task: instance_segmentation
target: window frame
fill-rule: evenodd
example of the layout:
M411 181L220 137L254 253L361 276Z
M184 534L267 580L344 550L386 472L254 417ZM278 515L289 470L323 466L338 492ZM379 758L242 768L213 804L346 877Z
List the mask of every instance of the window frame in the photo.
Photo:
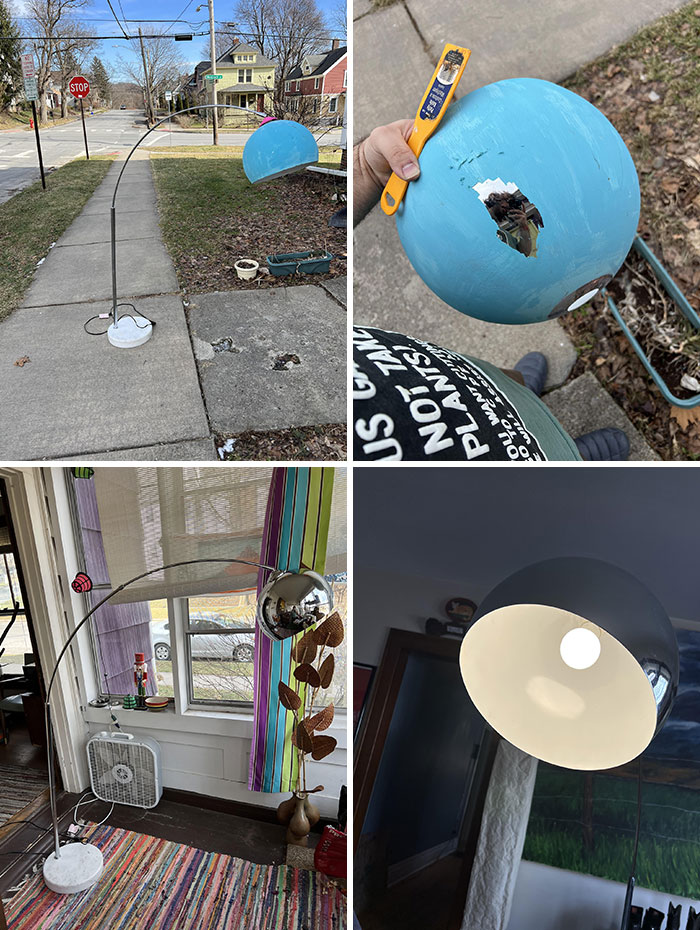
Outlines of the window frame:
M190 612L189 603L192 598L181 598L182 605L182 634L184 639L187 685L187 708L199 710L209 708L224 711L229 708L240 713L248 713L253 714L254 708L253 701L208 700L195 698L194 693L194 673L192 649L192 640L194 636L223 635L215 630L207 631L203 630L197 631L190 631ZM251 632L247 628L239 632ZM237 631L231 631L232 635ZM254 625L252 630L254 634Z
M338 113L338 100L337 96L329 97L328 110L329 113Z

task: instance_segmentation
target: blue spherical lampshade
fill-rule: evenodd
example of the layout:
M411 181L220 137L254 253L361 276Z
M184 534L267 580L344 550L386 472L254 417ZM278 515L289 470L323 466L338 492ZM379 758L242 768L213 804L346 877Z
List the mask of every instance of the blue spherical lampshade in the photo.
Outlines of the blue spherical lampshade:
M399 236L410 261L425 283L447 304L468 315L491 322L523 324L547 320L582 305L604 286L621 266L636 233L641 199L634 163L621 137L603 114L583 98L555 84L535 79L510 79L479 88L452 105L420 156L421 176L410 185L396 215Z
M319 155L317 144L312 134L305 126L290 120L272 120L260 126L249 138L245 145L243 155L243 166L246 176L253 184L279 177L317 163Z

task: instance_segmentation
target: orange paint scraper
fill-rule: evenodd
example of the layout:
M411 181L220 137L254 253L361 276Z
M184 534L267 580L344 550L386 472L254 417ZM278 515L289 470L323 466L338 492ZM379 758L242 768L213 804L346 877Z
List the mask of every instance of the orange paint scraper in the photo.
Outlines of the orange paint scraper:
M422 99L408 144L417 157L419 156L426 142L434 132L447 109L471 53L470 49L450 44L446 44L426 92ZM392 173L381 197L381 206L386 215L393 215L398 208L407 188L409 182Z

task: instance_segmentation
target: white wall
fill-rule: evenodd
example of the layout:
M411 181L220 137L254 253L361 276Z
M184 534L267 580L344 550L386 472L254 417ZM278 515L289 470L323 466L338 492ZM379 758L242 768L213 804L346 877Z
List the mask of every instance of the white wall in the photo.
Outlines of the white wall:
M520 863L508 930L619 930L626 889L623 884L523 860ZM683 904L681 926L685 926L689 905L697 907L699 902L638 887L634 890L633 903L645 908L654 907L666 914L670 899L676 905Z
M425 633L425 620L430 616L446 621L443 609L445 604L451 597L462 596L476 600L468 584L424 577L414 574L370 568L359 563L356 556L354 568L353 615L353 661L377 666L380 662L389 629L394 628L421 633Z
M248 767L253 728L252 715L190 711L179 715L173 711L150 712L115 710L116 715L123 730L137 735L147 735L157 740L161 746L164 786L214 797L274 808L290 794L251 793L247 788ZM307 766L307 783L310 788L322 783L324 791L311 798L324 816L335 818L341 786L346 783L347 737L343 719L342 725L326 732L338 739L338 748L322 762L308 761ZM84 714L90 735L108 729L108 713L103 710L88 707ZM84 747L86 740L79 740Z

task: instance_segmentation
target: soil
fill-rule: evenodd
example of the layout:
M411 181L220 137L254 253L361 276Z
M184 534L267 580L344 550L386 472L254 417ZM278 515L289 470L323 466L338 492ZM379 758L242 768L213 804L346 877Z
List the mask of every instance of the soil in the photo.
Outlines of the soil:
M639 232L679 286L695 311L700 311L700 55L700 2L694 2L651 25L625 44L584 68L563 84L588 99L607 116L623 137L634 159L640 179L642 202ZM700 459L700 407L689 410L668 405L615 322L604 298L599 296L588 306L573 312L560 321L576 345L579 356L571 377L591 370L661 457L666 460ZM682 399L699 392L681 386L682 376L700 378L700 334L687 323L644 261L632 250L608 289L622 315L673 392Z
M225 247L230 260L222 263L219 255L197 255L188 263L181 263L179 269L187 291L198 293L215 290L251 289L315 283L347 274L347 230L328 227L328 220L341 203L330 199L334 193L345 193L345 182L334 177L306 172L285 178L283 186L279 184L280 202L276 209L237 213L235 220L236 233L225 236ZM276 276L263 269L266 255L317 250L325 247L333 256L328 273ZM260 256L261 270L253 281L238 278L233 265L245 253ZM226 230L230 225L229 217L222 217L218 222L219 229Z
M343 424L324 424L317 426L310 426L271 431L248 431L235 436L233 452L224 455L226 461L241 460L315 460L328 460L343 461L347 459L347 427ZM217 448L229 437L218 437Z

